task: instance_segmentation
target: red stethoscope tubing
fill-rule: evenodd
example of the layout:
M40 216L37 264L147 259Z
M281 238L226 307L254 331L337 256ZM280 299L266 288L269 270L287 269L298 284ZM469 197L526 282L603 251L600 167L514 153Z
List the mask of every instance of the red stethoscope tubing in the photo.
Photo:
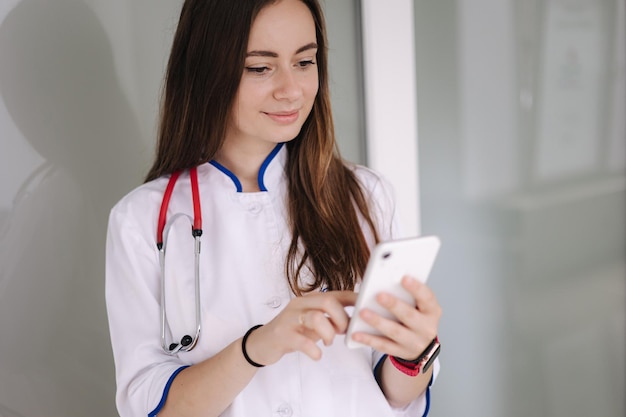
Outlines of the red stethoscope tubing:
M163 198L160 209L157 227L157 246L160 250L163 245L163 232L165 227L168 207L174 187L182 171L175 171L171 176L168 182ZM193 237L202 235L202 219L197 172L196 166L189 170L189 172L191 183L194 217L192 231Z

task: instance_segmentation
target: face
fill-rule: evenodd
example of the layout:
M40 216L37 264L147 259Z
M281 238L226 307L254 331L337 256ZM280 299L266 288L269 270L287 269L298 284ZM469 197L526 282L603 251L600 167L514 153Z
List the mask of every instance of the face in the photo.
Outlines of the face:
M245 65L226 134L226 146L242 150L266 153L278 143L288 141L297 136L310 112L318 90L318 71L316 63L317 47L315 25L311 13L306 5L299 0L281 0L262 9L252 25L248 43Z

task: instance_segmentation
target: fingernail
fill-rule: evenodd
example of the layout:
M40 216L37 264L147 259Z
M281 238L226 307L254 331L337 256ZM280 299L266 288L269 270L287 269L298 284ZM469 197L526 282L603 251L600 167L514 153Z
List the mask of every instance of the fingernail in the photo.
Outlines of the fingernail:
M388 303L390 299L389 295L385 293L379 293L377 297L379 303L384 304Z
M404 277L403 280L404 280L404 284L408 286L413 287L417 286L417 280L411 277Z

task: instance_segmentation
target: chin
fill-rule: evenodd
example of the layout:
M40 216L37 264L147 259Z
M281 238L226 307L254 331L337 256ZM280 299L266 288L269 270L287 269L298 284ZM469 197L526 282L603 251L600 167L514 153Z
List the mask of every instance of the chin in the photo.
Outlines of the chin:
M273 137L272 141L277 143L288 142L294 139L300 134L301 130L301 128L300 128L296 130L295 129L289 132L277 132L277 134L273 136Z

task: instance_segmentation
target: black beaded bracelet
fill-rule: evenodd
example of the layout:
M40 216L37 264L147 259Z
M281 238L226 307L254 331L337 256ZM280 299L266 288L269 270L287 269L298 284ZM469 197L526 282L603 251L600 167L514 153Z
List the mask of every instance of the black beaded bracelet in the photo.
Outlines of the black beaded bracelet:
M252 327L246 332L242 340L242 351L245 358L250 365L260 368L266 366L257 363L250 358L247 353L246 348L246 342L250 334L255 330L264 325L260 324Z

